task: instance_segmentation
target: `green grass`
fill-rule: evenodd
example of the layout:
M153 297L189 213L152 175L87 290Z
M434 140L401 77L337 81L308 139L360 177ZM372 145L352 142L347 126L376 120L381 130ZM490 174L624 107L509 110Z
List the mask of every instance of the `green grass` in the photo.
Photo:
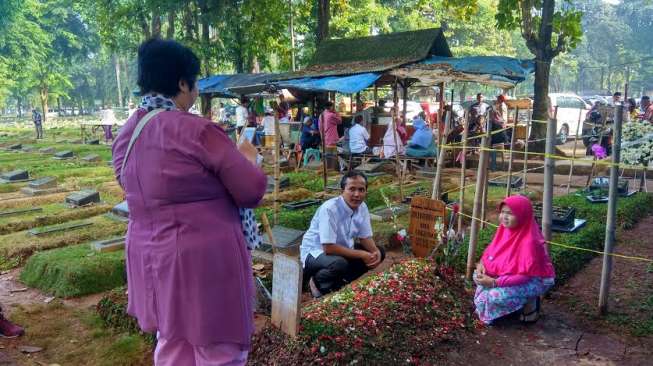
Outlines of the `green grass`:
M93 309L84 308L80 309L65 305L60 301L56 300L49 304L42 304L27 306L18 306L11 314L12 320L25 327L27 332L20 340L25 344L42 347L43 351L30 355L26 362L33 364L49 365L53 364L68 365L127 366L143 366L152 364L152 341L137 335L105 327L102 320Z
M38 236L29 235L26 231L22 231L0 236L0 269L9 269L20 265L35 252L50 249L79 244L110 237L124 235L126 230L126 224L122 222L117 222L102 216L97 216L84 221L94 222L93 225L69 231L65 231Z
M58 297L68 298L97 293L112 289L125 284L126 280L124 251L102 253L92 250L89 244L82 244L39 252L31 256L27 261L21 273L20 278L24 283L31 287L37 288Z
M52 225L69 221L83 219L95 216L107 212L111 209L112 205L108 204L102 204L72 209L67 207L62 203L54 203L42 206L43 210L38 212L33 212L20 215L14 215L7 217L0 217L0 235L7 234L18 231L26 230L41 226Z

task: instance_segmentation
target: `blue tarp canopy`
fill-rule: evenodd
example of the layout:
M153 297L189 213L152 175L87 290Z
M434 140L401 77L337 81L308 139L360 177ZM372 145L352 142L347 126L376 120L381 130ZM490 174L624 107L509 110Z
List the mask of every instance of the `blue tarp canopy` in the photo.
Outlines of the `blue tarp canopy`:
M242 91L254 88L262 88L270 83L268 82L278 74L260 73L257 74L224 74L211 76L198 81L199 94L210 94L216 97L235 98L242 94L249 94Z
M432 56L423 60L386 71L386 73L400 78L417 79L419 85L435 85L442 82L463 81L475 82L503 88L512 88L518 83L524 81L529 74L534 72L535 66L533 60L524 60L500 56L475 56L456 58L452 57ZM239 96L283 89L295 89L314 92L323 92L327 91L348 94L356 93L374 84L383 74L382 72L371 72L352 75L336 76L311 77L283 80L278 80L282 74L248 74L216 75L202 79L198 82L200 94L210 94L217 97L234 98Z
M360 74L343 76L311 77L274 82L273 84L280 88L293 89L297 89L309 91L331 91L346 94L354 94L372 85L382 75L379 73L364 73Z
M535 70L534 60L525 60L502 56L473 56L456 58L452 57L431 56L427 59L391 70L390 74L404 78L412 78L417 79L423 84L436 84L441 82L462 81L476 82L506 88L511 88L516 84L525 80L527 76Z

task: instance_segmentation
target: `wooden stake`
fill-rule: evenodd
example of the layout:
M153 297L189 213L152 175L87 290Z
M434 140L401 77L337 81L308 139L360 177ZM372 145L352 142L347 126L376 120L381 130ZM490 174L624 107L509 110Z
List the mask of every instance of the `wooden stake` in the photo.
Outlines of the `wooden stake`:
M392 131L395 147L395 153L396 173L398 177L399 181L400 195L400 201L403 201L404 197L403 186L403 180L401 175L401 171L399 155L399 150L397 136L397 124L396 124L398 117L398 101L397 80L396 77L393 86L393 106L392 125L388 127L394 129Z
M449 111L444 116L445 121L444 126L444 132L443 137L441 140L440 148L438 154L436 170L436 174L433 181L432 194L432 199L441 199L440 194L440 190L442 170L445 163L445 159L446 151L443 145L446 145L447 138L449 131L450 118L451 114Z
M511 192L512 175L513 163L513 151L515 142L516 134L516 130L518 119L519 108L517 107L515 110L515 117L513 125L510 143L509 154L508 177L506 187L506 197L510 196Z
M606 232L604 245L603 262L600 287L599 300L599 314L606 315L608 308L608 300L612 267L612 255L616 234L616 215L618 195L618 166L620 159L622 133L623 105L615 106L614 136L612 154L612 165L610 169L610 175L609 196L606 225Z
M318 121L320 132L321 137L322 157L322 161L323 191L326 195L327 192L327 163L326 146L325 142L326 126L324 126L323 112L321 112Z
M528 119L526 122L525 141L525 145L523 159L523 176L522 178L523 182L523 186L524 192L526 189L527 182L528 160L528 150L530 135L530 128L532 116L532 108L528 113Z
M274 126L275 130L274 145L274 155L275 159L274 168L274 181L275 183L273 196L274 200L274 224L277 225L279 218L279 200L280 178L280 152L281 138L280 133L279 120L276 113L274 115Z
M467 144L467 140L469 133L468 129L469 125L465 118L464 120L465 126L463 131L462 144L461 166L460 181L459 206L459 210L457 231L462 232L463 217L462 214L464 211L464 200L465 196L466 176L465 177L466 169L466 158Z
M572 158L570 162L570 169L568 178L567 187L566 193L569 194L570 193L570 189L573 172L574 167L574 163L576 156L577 144L578 140L580 137L579 131L581 130L580 127L583 122L581 121L582 117L582 110L579 110L578 124L577 126L573 149Z
M273 235L273 232L268 218L266 213L261 214L261 221L263 225L265 231L268 236L269 239L273 250L274 251L276 247L276 241Z
M552 158L555 152L555 146L557 126L557 117L558 107L556 106L554 111L554 115L547 125L544 171L543 202L542 203L542 232L545 240L550 242L552 234L553 200L554 173L555 171L555 159Z
M489 145L489 137L487 134L482 137L480 155L477 173L477 179L475 189L475 193L473 210L468 251L466 274L466 278L471 281L473 272L475 265L475 257L479 231L480 227L480 223L478 219L481 215L481 206L483 195L483 186L487 180L487 169L489 154L489 152L485 150Z

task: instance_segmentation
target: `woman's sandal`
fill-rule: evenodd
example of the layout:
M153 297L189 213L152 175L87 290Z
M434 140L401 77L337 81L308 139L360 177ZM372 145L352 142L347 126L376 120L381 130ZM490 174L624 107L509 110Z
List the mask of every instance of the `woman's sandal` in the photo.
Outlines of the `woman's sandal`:
M535 309L527 313L522 312L520 316L520 321L527 324L531 324L535 323L539 319L540 305L540 298L538 297L537 296L536 301Z

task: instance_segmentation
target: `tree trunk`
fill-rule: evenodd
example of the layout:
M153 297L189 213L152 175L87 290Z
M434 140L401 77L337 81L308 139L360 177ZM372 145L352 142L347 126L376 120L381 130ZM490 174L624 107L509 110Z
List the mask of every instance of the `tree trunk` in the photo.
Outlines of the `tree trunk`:
M48 89L47 85L42 84L39 93L41 103L42 111L42 121L44 124L47 122L48 100Z
M113 56L115 69L115 73L118 97L118 104L120 107L124 107L122 92L121 80L120 75L120 67L119 58L115 53Z
M175 22L176 14L174 10L170 10L168 13L166 38L170 39L174 39L175 29Z
M243 54L243 49L242 45L243 37L242 30L240 26L241 25L237 25L235 32L236 40L235 47L235 53L234 66L237 73L244 73L245 67L245 58Z
M208 4L206 0L199 1L199 5L201 14L201 39L202 49L201 54L202 58L201 62L204 67L204 74L208 76L211 74L210 69L210 37L209 14L209 9Z
M294 23L294 16L292 4L292 0L288 0L289 10L289 29L291 45L291 70L296 72L295 44Z
M186 5L184 13L184 17L185 39L190 40L194 39L193 38L193 20L190 2L189 1Z
M319 44L323 40L328 39L329 35L330 8L330 0L317 0L317 20L316 39L316 43Z
M551 60L542 60L536 59L535 77L534 84L534 89L533 120L546 121L549 119L549 105L548 90L550 74ZM546 124L536 122L532 124L530 139L544 139L546 136ZM540 152L544 152L545 142L544 140L529 144L529 148L533 151Z
M130 102L132 97L132 94L130 90L131 81L130 78L130 74L127 61L126 58L119 58L122 64L121 66L122 66L125 84L123 88L125 88L123 90L127 93L123 96L126 102Z
M159 38L161 35L161 18L160 14L159 9L156 8L152 10L151 27L151 34L153 38Z
M22 106L21 99L19 96L17 99L16 97L17 107L17 117L21 118L22 116Z

